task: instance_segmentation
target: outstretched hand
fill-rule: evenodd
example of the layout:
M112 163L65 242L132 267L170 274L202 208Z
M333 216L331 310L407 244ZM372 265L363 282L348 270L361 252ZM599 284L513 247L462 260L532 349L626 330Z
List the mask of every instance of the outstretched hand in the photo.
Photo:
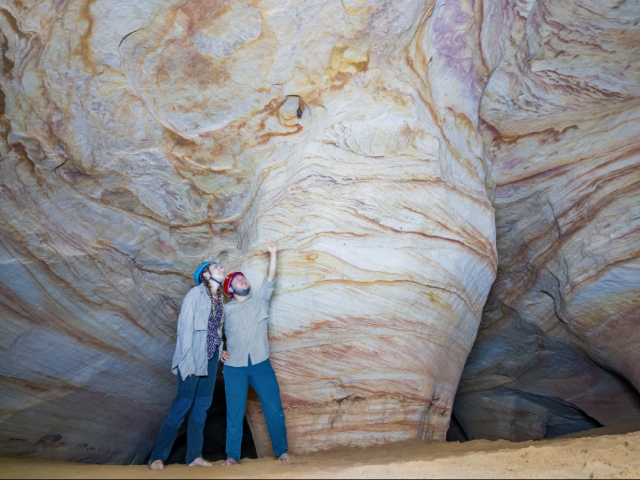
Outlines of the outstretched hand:
M266 247L270 254L269 263L267 271L267 280L272 283L276 277L277 264L276 257L277 247L276 243L271 240L270 234L266 243Z
M271 237L269 233L269 237L266 243L266 247L269 253L276 253L277 251L277 244L271 240Z

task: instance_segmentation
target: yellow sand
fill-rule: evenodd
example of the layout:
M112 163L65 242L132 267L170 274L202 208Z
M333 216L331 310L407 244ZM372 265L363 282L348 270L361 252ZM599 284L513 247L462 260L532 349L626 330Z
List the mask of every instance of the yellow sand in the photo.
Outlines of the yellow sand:
M417 440L364 449L341 449L294 457L290 463L282 464L274 459L244 460L234 467L220 467L219 462L211 468L191 467L172 465L162 471L152 472L145 466L122 466L92 465L10 458L0 458L0 478L225 478L480 478L640 478L640 432L623 435L605 435L576 438L566 437L559 439L533 442L513 443L506 441L475 441L464 443L423 443Z

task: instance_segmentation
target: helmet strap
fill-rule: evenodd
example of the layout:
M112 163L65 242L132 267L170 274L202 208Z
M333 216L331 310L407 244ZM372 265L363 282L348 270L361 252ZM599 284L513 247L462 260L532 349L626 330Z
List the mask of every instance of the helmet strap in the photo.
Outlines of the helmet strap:
M222 282L219 281L214 278L209 268L210 265L209 264L206 268L206 269L210 275L210 279L209 280L213 280L214 282L218 283L219 286L222 286ZM204 280L204 275L202 280L207 281L209 281L205 279ZM218 265L217 262L216 265ZM214 261L213 263L215 263Z

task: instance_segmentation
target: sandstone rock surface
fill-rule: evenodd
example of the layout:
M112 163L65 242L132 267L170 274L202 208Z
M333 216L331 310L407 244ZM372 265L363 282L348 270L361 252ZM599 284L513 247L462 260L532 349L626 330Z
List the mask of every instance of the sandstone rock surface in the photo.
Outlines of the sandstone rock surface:
M640 3L618 2L540 0L536 2L507 1L486 6L482 48L493 72L483 95L480 112L487 161L492 175L499 263L497 278L486 306L476 345L468 360L458 392L454 415L470 438L535 439L640 419L640 171ZM499 27L506 32L499 41L490 33Z
M65 2L3 1L0 13L2 35L0 205L1 412L0 447L4 453L73 460L123 463L144 461L175 390L169 370L178 309L197 263L214 257L230 268L242 268L255 285L266 269L263 243L269 233L280 242L279 281L271 306L272 361L280 380L292 452L347 445L366 445L415 437L444 439L458 381L497 268L493 207L487 194L483 144L479 132L478 107L489 72L480 48L482 5L469 2L401 0L209 1L93 0ZM255 402L248 409L259 451L267 448Z
M525 439L548 437L596 426L640 419L639 329L640 107L640 8L635 1L608 3L592 0L503 0L491 2L431 0L169 1L81 0L68 2L5 0L0 5L1 54L0 97L0 447L3 453L82 461L125 463L144 461L173 395L175 379L169 372L177 315L194 267L204 259L217 258L229 269L242 269L257 286L268 263L262 245L269 234L279 242L279 278L270 313L271 358L280 381L293 453L340 446L363 446L409 438L444 439L456 391L455 418L467 437ZM259 454L270 450L258 403L251 397L246 411ZM460 375L483 317L482 325L458 389Z

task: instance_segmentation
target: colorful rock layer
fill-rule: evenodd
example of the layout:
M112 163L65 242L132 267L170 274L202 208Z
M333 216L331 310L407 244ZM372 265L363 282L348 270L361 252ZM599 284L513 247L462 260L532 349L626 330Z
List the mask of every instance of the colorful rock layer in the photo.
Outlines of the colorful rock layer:
M216 258L228 268L242 268L256 285L265 273L264 242L269 234L279 242L279 281L271 306L272 361L279 377L293 453L338 446L365 445L416 437L444 439L456 390L497 266L493 208L486 193L482 141L478 131L478 109L486 72L479 58L477 15L462 4L403 1L305 1L285 5L278 1L97 1L77 2L13 2L0 12L4 43L2 185L2 349L2 452L89 461L140 462L149 451L175 388L169 369L178 308L190 284L190 271L205 258ZM268 437L261 436L259 406L250 403L248 413L259 452L268 451Z
M499 273L456 405L458 421L469 436L484 436L490 427L494 404L506 420L522 413L523 395L557 397L596 424L607 422L558 389L589 395L590 387L611 388L624 415L611 409L610 419L634 417L639 410L636 393L620 376L637 383L632 325L639 298L632 264L637 246L638 163L634 136L638 129L637 27L633 2L603 8L593 0L484 3L460 0L302 0L297 2L208 0L89 0L66 2L14 0L0 7L2 54L0 137L0 304L3 334L0 338L0 447L4 453L70 460L128 463L145 461L173 395L175 378L169 372L177 315L194 267L205 259L218 259L227 269L242 269L257 286L268 264L263 244L270 233L279 245L279 277L270 312L271 359L280 381L292 452L372 444L409 438L444 439L461 373L476 336L491 284ZM554 361L567 355L573 372L582 371L578 359L598 364L585 382L548 381ZM270 450L258 403L250 397L247 413L259 454ZM523 387L526 371L538 379L533 388ZM513 344L503 349L501 327Z
M640 420L640 147L640 6L639 2L547 1L511 2L500 17L495 10L484 18L506 32L501 44L485 42L487 54L498 49L502 55L492 57L492 75L482 98L481 115L488 163L492 172L499 258L498 275L487 304L477 342L469 358L456 400L455 415L469 438L505 438L513 440L552 437L597 426Z

